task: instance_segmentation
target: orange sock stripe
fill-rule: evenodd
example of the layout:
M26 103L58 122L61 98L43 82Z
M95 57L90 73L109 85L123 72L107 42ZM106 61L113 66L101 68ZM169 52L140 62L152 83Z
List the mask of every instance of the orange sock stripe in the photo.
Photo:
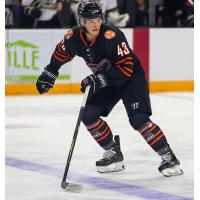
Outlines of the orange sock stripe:
M94 128L95 127L100 123L101 119L99 119L95 124L88 126L87 127L88 130Z
M146 126L139 129L137 130L143 135L146 130L149 129L149 124L146 125Z
M109 127L108 125L102 133L102 135L106 133L106 132L109 128Z
M161 134L159 137L150 143L151 146L161 139L164 135L165 134Z
M159 135L159 134L163 132L160 130L153 136L155 137Z
M102 140L108 136L111 132L110 128L108 132L108 133L102 137L96 140L98 142Z
M156 123L151 129L149 129L150 132L156 128L157 127Z
M102 122L99 127L96 128L97 132L105 123L106 122L102 120Z

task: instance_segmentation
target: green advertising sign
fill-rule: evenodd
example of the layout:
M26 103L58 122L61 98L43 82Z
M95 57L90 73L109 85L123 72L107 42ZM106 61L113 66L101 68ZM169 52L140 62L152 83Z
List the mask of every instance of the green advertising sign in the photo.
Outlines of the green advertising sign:
M9 42L5 44L7 52L7 60L6 81L9 82L35 82L43 69L43 67L40 67L39 64L40 51L39 46L23 40L18 40L14 42ZM70 79L70 75L64 74L66 75L62 74L58 77L58 80L64 81Z

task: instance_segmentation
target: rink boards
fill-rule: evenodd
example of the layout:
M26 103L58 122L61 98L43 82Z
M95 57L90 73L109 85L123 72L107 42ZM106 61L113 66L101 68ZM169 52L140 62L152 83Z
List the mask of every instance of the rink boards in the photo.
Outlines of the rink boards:
M150 84L150 92L169 91L193 91L194 87L193 67L194 63L193 55L194 53L194 47L193 28L147 29L145 28L141 29L138 28L134 29L122 29L126 36L128 42L140 59L143 65ZM55 47L58 42L62 40L66 30L41 30L6 30L6 84L6 95L31 94L37 94L35 86L35 82L38 76L42 71L44 67L48 64ZM76 57L71 62L66 64L61 68L59 78L55 87L50 93L58 94L71 93L78 93L80 90L80 81L90 72L82 58Z

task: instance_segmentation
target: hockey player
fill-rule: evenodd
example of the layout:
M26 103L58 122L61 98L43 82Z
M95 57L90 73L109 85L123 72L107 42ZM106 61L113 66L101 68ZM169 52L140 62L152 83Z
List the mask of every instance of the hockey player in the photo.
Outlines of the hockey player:
M129 118L129 122L134 129L138 131L154 151L160 155L162 161L158 169L164 176L172 176L184 174L180 167L180 163L174 154L169 145L164 134L158 125L157 125L149 118L152 114L148 88L143 69L137 57L129 46L123 33L118 29L104 24L104 17L101 8L96 4L91 1L80 3L78 11L79 16L80 26L68 31L65 35L62 41L58 43L52 56L50 62L39 77L36 84L38 90L41 94L46 92L53 87L55 81L59 74L58 71L63 64L73 59L75 55L82 57L93 73L81 81L81 89L82 93L89 84L91 87L89 97L87 101L82 121L95 140L105 151L103 158L96 162L97 172L110 172L123 170L125 167L123 163L124 158L120 148L119 139L117 136L113 141L113 134L108 124L100 116L107 117L119 100L122 100Z

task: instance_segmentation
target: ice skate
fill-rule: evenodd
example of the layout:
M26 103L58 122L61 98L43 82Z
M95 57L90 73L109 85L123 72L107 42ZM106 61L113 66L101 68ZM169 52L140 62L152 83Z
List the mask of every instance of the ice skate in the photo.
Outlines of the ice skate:
M170 150L170 151L165 154L161 156L162 162L161 162L159 167L158 169L163 175L167 177L181 175L184 173L180 166L180 162L179 161L176 157L171 149Z
M115 136L115 143L116 145L112 148L108 150L103 154L103 158L98 161L96 161L97 171L101 173L115 172L124 170L125 168L125 166L123 162L124 158L122 153L120 149L120 147L119 136Z

